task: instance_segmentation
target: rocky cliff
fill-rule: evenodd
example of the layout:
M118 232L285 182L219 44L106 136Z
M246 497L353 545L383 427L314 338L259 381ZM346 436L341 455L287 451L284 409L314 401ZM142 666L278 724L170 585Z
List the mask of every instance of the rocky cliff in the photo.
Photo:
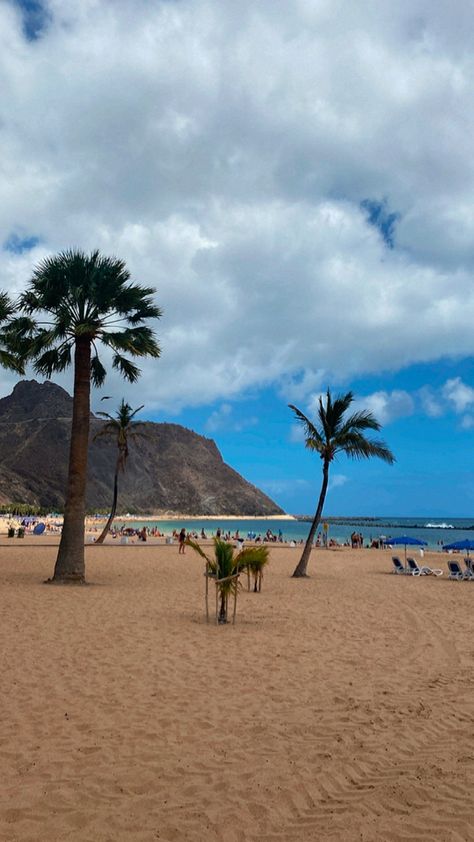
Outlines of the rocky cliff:
M119 512L164 513L258 515L265 516L283 513L281 509L268 497L224 463L215 442L176 424L147 422L142 429L144 435L132 441L125 474L120 476L119 497ZM64 389L50 382L22 381L16 385L11 395L0 400L0 502L22 502L54 508L63 507L66 481L72 407L72 398ZM106 509L110 506L117 448L114 443L105 439L93 441L94 436L104 422L92 415L89 457L87 503L88 509Z

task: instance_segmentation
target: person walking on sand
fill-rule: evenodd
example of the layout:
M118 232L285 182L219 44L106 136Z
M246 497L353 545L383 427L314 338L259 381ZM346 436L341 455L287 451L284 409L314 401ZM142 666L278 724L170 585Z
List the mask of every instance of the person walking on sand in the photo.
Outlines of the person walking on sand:
M179 549L179 554L185 554L185 550L186 532L185 528L182 528L180 532L178 537Z

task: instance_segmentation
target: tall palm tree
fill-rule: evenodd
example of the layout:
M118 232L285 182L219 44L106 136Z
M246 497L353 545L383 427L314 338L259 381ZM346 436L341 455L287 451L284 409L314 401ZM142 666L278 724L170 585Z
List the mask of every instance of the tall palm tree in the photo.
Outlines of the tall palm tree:
M116 513L118 494L118 478L119 472L124 472L129 453L128 446L129 440L135 436L144 434L137 429L145 422L132 421L136 414L143 409L143 405L134 410L123 398L114 417L106 412L97 412L97 415L109 419L95 435L94 440L103 437L114 437L117 444L118 451L115 469L113 499L110 515L96 543L101 545L110 529Z
M24 374L24 367L18 355L8 349L8 322L14 316L16 308L6 292L0 291L0 367L14 371L20 374Z
M363 433L367 430L380 430L381 426L370 411L358 411L347 417L344 416L354 399L352 392L337 396L333 401L329 388L324 401L320 396L318 415L320 425L316 425L310 420L295 406L289 405L304 428L306 448L319 453L322 463L323 479L317 508L301 558L292 576L296 578L307 576L307 568L315 534L320 522L328 486L329 468L337 453L341 452L352 459L363 459L377 457L392 465L395 460L393 454L383 441L367 439Z
M90 413L90 387L103 385L107 371L99 358L98 344L102 343L112 353L112 367L131 383L136 381L141 371L128 357L159 357L160 351L154 333L144 321L160 317L161 312L152 299L155 289L130 283L130 274L123 261L114 257L106 257L95 251L88 255L78 250L70 250L46 258L35 268L28 289L20 296L19 306L24 315L12 320L8 328L9 347L32 361L36 372L49 377L55 372L63 372L72 362L74 370L73 414L63 529L52 581L85 583L84 536L85 501Z

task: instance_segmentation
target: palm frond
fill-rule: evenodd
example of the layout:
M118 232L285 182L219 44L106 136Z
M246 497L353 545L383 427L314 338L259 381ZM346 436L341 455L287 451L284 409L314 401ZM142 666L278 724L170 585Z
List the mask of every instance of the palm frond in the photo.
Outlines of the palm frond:
M200 545L196 542L189 538L187 538L185 542L190 547L207 562L210 566L216 562L213 559L209 558Z
M106 370L102 363L97 354L91 357L91 365L90 363L91 373L91 379L95 387L99 388L104 383L106 376Z
M6 369L16 372L17 374L24 375L25 371L24 363L22 361L17 355L13 354L6 350L0 347L0 366ZM0 344L2 341L1 336L0 338Z
M381 429L381 425L370 411L360 411L355 413L354 413L346 419L341 427L340 434L342 434L351 430L356 430L360 431L365 430L373 430L378 431Z
M269 548L264 546L252 547L245 548L238 553L234 560L235 567L241 569L248 566L252 569L260 569L268 563L269 559Z
M16 310L16 306L11 300L8 294L4 291L0 291L0 324L10 318L14 314Z
M352 392L337 396L333 399L328 388L324 405L322 398L319 399L319 409L318 414L324 430L324 435L327 443L333 436L337 434L344 421L344 415L354 398Z
M315 449L319 450L320 447L324 446L324 441L320 432L307 416L300 410L296 406L289 404L289 408L293 411L298 421L303 425L306 445L309 449Z
M95 414L98 416L105 418L110 420L110 424L118 427L118 423L114 417L108 413L107 413L103 411L97 411Z
M118 370L125 379L133 383L137 381L141 372L139 368L132 363L132 362L121 355L115 353L112 363L113 367Z
M342 451L349 457L357 460L375 457L379 458L388 463L392 464L396 461L394 456L384 441L367 439L361 434L354 431L340 436L335 439L335 451Z
M144 405L141 405L133 411L130 405L126 404L126 407L128 411L127 415L128 423L134 418L136 414L144 408ZM143 422L134 422L134 424L141 424L145 422Z
M131 354L133 356L146 356L159 357L161 352L160 348L154 337L153 331L147 325L133 328L125 328L120 331L103 331L101 334L101 340L109 347L118 352L123 352Z
M71 349L70 344L66 344L58 348L50 348L35 357L33 364L35 371L40 374L44 375L49 378L53 373L65 370L71 364Z

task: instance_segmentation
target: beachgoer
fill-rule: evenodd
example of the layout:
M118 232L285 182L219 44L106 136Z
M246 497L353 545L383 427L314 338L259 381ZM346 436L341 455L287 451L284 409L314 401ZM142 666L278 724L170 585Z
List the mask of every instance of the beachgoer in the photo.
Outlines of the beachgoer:
M185 528L182 528L180 532L178 537L179 549L179 554L185 554L185 550L186 532Z

